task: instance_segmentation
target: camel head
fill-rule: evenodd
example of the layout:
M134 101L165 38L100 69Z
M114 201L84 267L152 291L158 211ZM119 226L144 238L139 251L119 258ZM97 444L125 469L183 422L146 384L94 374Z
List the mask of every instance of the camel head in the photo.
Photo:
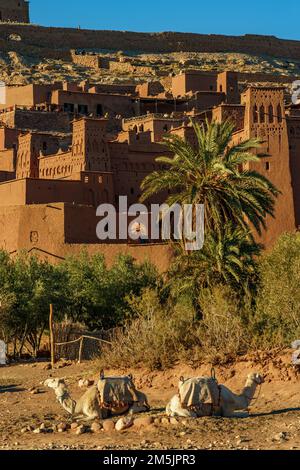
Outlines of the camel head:
M264 383L264 378L261 374L257 373L250 373L247 378L247 382L254 383L258 385L260 385Z
M44 385L50 388L55 390L66 385L64 380L63 379L53 378L54 379L50 378L52 379L47 379L44 383Z

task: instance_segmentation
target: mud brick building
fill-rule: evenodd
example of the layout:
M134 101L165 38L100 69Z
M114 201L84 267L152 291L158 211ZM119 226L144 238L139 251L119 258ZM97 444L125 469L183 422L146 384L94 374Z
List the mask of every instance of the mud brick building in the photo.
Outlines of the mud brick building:
M111 203L117 207L119 196L127 196L129 205L138 202L141 194L141 182L151 172L162 168L155 158L167 152L162 140L167 133L179 135L195 146L196 142L191 120L202 122L206 119L221 121L229 119L235 123L234 144L255 135L263 141L261 151L267 155L257 163L251 163L251 167L265 175L277 186L281 193L276 203L276 219L267 218L267 229L259 240L269 248L281 233L297 229L300 224L300 168L299 164L300 146L300 107L287 102L285 88L278 86L254 86L250 84L243 93L239 93L239 76L234 72L212 73L187 71L170 79L168 89L161 83L114 85L82 83L54 83L47 85L33 85L6 88L6 101L0 108L0 246L13 254L21 249L40 255L54 262L71 253L78 253L84 248L91 253L102 252L110 263L117 253L131 253L137 260L148 259L156 263L161 271L167 268L172 254L167 244L149 239L147 244L134 243L129 240L99 241L96 236L96 208L102 203ZM147 203L163 203L167 195L160 194Z
M29 2L22 0L0 0L0 22L9 22L28 23L30 22L29 15Z

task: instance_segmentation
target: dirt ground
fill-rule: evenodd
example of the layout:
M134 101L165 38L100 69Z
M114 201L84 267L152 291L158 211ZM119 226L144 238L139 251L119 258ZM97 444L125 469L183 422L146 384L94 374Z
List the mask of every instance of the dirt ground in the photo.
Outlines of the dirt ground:
M247 374L251 372L259 372L264 374L265 380L257 400L250 409L250 416L243 418L202 418L194 420L179 419L177 424L157 423L138 431L135 426L125 431L108 433L102 430L97 434L89 432L77 436L73 431L57 432L56 427L60 422L72 424L72 419L64 411L56 401L53 391L45 388L42 384L44 380L50 377L64 377L70 388L72 397L76 399L85 391L78 387L79 378L97 378L97 367L95 363L73 364L51 370L46 370L46 362L16 364L0 368L0 449L82 449L86 450L163 449L220 449L225 450L278 449L283 450L300 449L300 376L291 365L291 350L278 353L264 353L260 352L240 358L238 362L216 367L216 373L219 383L225 384L237 393L243 388ZM129 370L134 376L136 385L147 394L152 408L150 413L156 417L163 417L166 403L176 392L179 376L198 376L209 374L211 366L207 363L197 368L179 365L170 370L162 372L148 372L141 370ZM111 374L122 373L126 371L105 371Z

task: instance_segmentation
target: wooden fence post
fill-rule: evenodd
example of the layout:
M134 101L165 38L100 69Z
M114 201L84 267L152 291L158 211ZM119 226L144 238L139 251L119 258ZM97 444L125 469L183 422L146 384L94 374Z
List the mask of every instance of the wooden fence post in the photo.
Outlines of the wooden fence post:
M80 341L79 354L79 356L78 363L81 364L82 357L83 347L84 337L82 337Z
M51 361L51 363L52 368L54 368L55 364L55 347L54 338L53 319L53 306L51 303L50 306L49 323L50 341Z

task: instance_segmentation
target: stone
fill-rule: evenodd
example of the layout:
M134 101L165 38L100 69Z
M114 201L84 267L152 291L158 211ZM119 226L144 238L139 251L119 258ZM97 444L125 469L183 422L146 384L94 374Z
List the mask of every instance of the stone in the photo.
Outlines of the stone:
M148 416L144 417L140 417L135 419L134 422L134 427L139 428L139 429L142 428L147 427L153 424L154 421L153 418L154 417Z
M275 435L275 439L278 441L286 441L288 440L287 433L285 432L280 432L276 437Z
M161 420L161 424L165 426L170 424L170 422L169 418L165 417L164 416Z
M45 370L51 370L52 369L52 365L50 363L46 364L43 368Z
M113 421L111 420L105 420L103 423L103 427L104 431L109 433L115 431L115 425Z
M115 426L116 431L121 431L130 428L133 424L133 417L131 416L127 416L129 417L123 417L118 420Z
M175 425L175 426L179 424L179 420L178 422L177 418L173 417L170 418L170 423L171 425Z
M36 429L34 429L33 432L35 434L40 434L41 432L42 431L38 428Z
M99 433L102 429L102 425L98 422L94 422L93 424L92 422L91 428L91 432L95 433Z
M71 430L76 430L79 426L80 425L76 422L72 422L74 423L71 423Z
M80 425L76 430L76 435L81 435L85 433L86 431L86 429L84 425Z
M62 422L63 423L58 424L57 428L58 432L65 432L67 429L67 424Z

